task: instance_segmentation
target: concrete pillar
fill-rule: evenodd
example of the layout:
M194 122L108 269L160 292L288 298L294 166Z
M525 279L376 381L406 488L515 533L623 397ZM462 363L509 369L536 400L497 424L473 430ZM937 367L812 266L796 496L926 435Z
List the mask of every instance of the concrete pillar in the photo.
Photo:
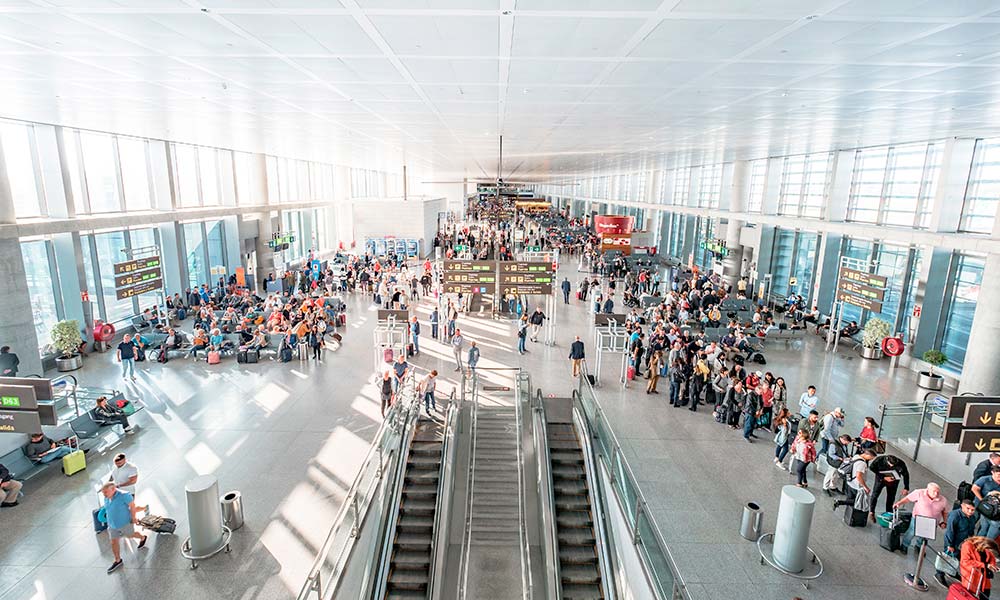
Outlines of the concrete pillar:
M273 250L267 245L274 230L272 224L271 214L268 212L259 214L258 225L259 234L255 242L255 247L257 262L257 271L256 275L258 283L274 271L275 267ZM275 273L276 278L281 274Z
M842 222L847 220L848 208L855 156L857 151L852 149L838 152L833 155L832 180L828 188L828 196L825 203L825 209L823 213L823 218L828 221L835 222Z
M749 161L738 161L724 167L722 195L720 207L728 209L731 213L743 212L749 185ZM729 253L727 257L723 259L723 282L728 285L735 286L743 271L743 249L739 239L744 222L733 218L729 218L720 223L720 232L724 235Z
M813 294L812 304L817 306L823 314L831 315L832 307L834 302L840 262L840 252L843 236L838 234L828 232L823 234L817 264L817 272L813 278L818 285L818 292Z
M966 354L959 386L959 393L968 392L982 393L986 396L1000 396L1000 371L996 367L996 357L1000 355L1000 313L991 304L991 300L1000 297L1000 254L987 254L985 265L977 309L974 316L967 346L969 350Z
M25 268L18 238L0 238L0 279L4 284L0 289L0 313L3 317L0 321L0 345L9 345L20 358L19 375L44 374L39 353L40 342L35 331L32 303L28 290ZM10 196L7 181L3 179L0 183L0 205L4 195Z

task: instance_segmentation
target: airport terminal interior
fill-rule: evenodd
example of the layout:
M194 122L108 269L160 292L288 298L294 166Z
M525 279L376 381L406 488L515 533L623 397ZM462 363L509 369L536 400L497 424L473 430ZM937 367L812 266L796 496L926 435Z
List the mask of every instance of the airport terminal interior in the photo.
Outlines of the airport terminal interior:
M1000 144L1000 3L983 0L0 0L0 600L158 599L319 600L653 600L988 599L1000 556Z

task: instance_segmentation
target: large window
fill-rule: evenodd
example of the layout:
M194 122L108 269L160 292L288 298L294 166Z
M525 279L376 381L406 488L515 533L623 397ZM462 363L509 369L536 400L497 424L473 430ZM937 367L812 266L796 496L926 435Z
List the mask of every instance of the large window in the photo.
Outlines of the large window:
M253 182L253 155L241 152L234 152L234 164L235 174L237 203L241 205L251 205L259 203L259 199L255 198Z
M927 227L933 202L934 187L940 168L941 155L935 144L912 144L898 147L881 147L861 150L856 153L848 209L848 219L852 221L912 227Z
M19 218L44 216L45 212L42 193L39 183L36 155L34 151L33 130L31 126L9 121L0 121L0 144L6 164L7 175L13 197L15 216Z
M149 177L149 168L147 152L147 140L125 137L118 137L118 148L125 199L125 209L131 211L150 210L151 204Z
M751 165L748 199L747 200L746 211L752 213L758 213L762 211L767 171L768 159L754 160Z
M824 197L831 169L831 153L820 153L810 155L785 157L779 201L779 214L793 216L819 218L822 214Z
M220 220L212 222L206 222L205 226L207 230L207 248L210 271L215 270L212 279L212 284L220 278L228 274L227 263L225 256L224 222Z
M219 179L219 167L218 152L215 148L201 147L197 149L199 165L199 169L201 196L201 204L204 206L215 206L220 204L221 193Z
M159 246L158 241L158 233L154 228L133 229L127 232L129 246L132 250L149 249L150 247ZM143 294L137 298L138 306L133 306L133 311L138 312L157 303L158 301L158 295L156 291L151 293ZM148 256L148 252L143 254Z
M953 274L951 280L950 295L942 335L941 351L947 356L949 365L957 369L961 369L966 355L968 340L983 278L985 257L966 254L957 254L953 263Z
M201 205L199 189L197 152L196 147L182 144L173 144L176 188L179 195L179 206L184 207L196 207Z
M284 261L293 261L305 256L305 246L306 240L303 239L303 233L301 211L292 210L294 211L283 211L282 216L282 223L283 233L295 235L295 242L290 244L288 250L285 251Z
M670 204L677 206L686 205L690 194L691 174L691 169L688 167L674 170L674 186Z
M182 225L183 231L188 279L188 285L192 288L199 286L203 283L211 283L209 277L209 271L205 263L206 259L202 223L186 223Z
M789 291L789 278L791 274L795 248L795 230L776 229L772 253L771 270L771 292L775 294L787 295Z
M21 249L27 281L28 292L31 302L40 355L46 353L43 349L51 343L50 330L59 321L62 313L56 268L51 243L45 240L21 242Z
M981 139L976 142L972 169L964 202L961 221L961 231L987 234L992 233L996 216L998 202L1000 202L1000 139L985 140Z
M818 234L810 232L798 232L797 236L795 258L792 271L792 277L796 280L793 285L789 280L789 294L800 294L808 301L810 300L813 281L813 274L817 257L817 248L819 240Z
M85 170L85 178L91 213L122 212L122 207L119 191L116 155L113 138L108 135L86 132L80 132L81 148Z
M698 208L718 208L720 201L722 173L722 164L714 164L716 165L704 166L700 169L700 178L698 196Z
M96 269L100 276L101 295L103 300L105 321L115 322L127 319L134 314L133 299L118 300L116 295L113 264L126 260L127 256L121 251L126 248L125 231L115 231L93 235L93 239L96 249L96 264L91 266Z
M884 244L880 244L877 253L875 273L887 278L887 285L880 313L869 313L868 318L875 317L880 318L888 322L895 332L903 297L903 287L906 282L910 251L909 247Z

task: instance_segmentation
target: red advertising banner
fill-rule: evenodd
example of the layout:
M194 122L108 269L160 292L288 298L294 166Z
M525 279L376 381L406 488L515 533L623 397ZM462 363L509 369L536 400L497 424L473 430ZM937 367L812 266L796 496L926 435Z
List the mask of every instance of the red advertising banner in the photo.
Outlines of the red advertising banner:
M614 251L618 251L625 255L629 255L632 253L631 238L631 233L621 234L606 234L600 236L600 252Z
M635 218L631 216L605 215L598 215L594 217L594 226L596 234L629 234L634 230Z

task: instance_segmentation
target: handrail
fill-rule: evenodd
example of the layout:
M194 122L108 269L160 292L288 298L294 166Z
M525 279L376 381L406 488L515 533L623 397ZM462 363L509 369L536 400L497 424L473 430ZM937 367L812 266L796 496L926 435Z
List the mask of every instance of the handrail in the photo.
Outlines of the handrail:
M671 553L656 522L646 516L647 529L653 535L653 540L646 540L640 533L640 517L649 514L648 504L637 482L638 480L621 449L621 445L613 431L592 387L586 377L580 377L579 392L583 413L592 432L598 429L594 424L603 424L603 430L611 443L609 457L599 445L597 454L612 475L613 490L621 506L628 507L630 503L627 498L622 497L624 488L618 480L619 470L635 495L635 514L626 514L626 522L632 526L632 543L638 547L642 565L646 573L655 582L654 591L657 597L662 600L679 597L689 598L685 585ZM663 574L657 570L647 549L651 544L655 544L656 548L662 556L671 578L669 583L663 580ZM588 413L583 390L589 391L589 397L593 402L593 417Z
M340 549L326 580L323 566L330 560L336 544L338 532L345 526L348 516L354 515L354 525L348 539L356 540L358 533L356 528L363 519L372 500L371 492L382 481L388 467L399 454L398 447L393 447L392 436L399 433L403 439L415 399L412 376L403 382L404 393L410 392L402 401L394 403L376 433L355 479L351 485L328 533L310 568L308 576L297 596L297 600L306 600L315 592L318 600L326 600L326 593L332 593L344 569L349 551L353 545L354 540ZM365 489L361 489L372 464L377 460L376 474Z
M471 419L470 435L471 439L470 446L468 476L468 491L465 510L465 529L463 533L463 539L461 553L461 564L459 594L459 600L464 599L467 593L469 569L469 562L471 551L472 508L474 499L475 453L477 433L478 401L478 376L475 372L471 376L471 397L470 401ZM467 380L463 373L463 399L465 394L465 384Z
M445 562L450 521L450 508L452 504L453 483L454 475L453 470L457 447L456 438L457 421L461 407L456 401L456 391L453 387L450 395L448 411L445 418L445 426L441 457L442 461L439 476L431 543L431 567L429 572L428 593L429 598L439 597L441 591L434 588L440 584L440 579L436 576L438 569L442 568ZM447 495L447 501L443 500Z
M533 585L530 564L530 548L526 533L526 487L524 479L523 451L522 444L524 411L522 409L521 383L525 382L528 388L527 398L530 403L530 377L525 371L519 371L516 376L515 410L517 466L519 498L518 504L520 549L522 556L521 564L522 588L523 597L529 599L533 598Z
M543 547L546 572L552 574L547 580L548 597L552 600L562 600L562 595L560 565L558 559L558 536L554 495L554 480L552 475L550 450L548 444L547 427L541 389L536 394L533 408L534 418L534 440L537 451L538 469L537 487L541 505L542 529L545 540Z
M614 571L612 567L610 554L608 550L611 545L611 539L608 533L604 490L602 480L603 476L601 472L593 442L594 438L587 421L580 394L574 389L572 415L580 421L580 437L582 441L586 469L592 476L591 483L588 487L594 520L595 532L595 537L598 541L597 551L604 595L605 600L615 600L618 596L617 578L613 576Z

